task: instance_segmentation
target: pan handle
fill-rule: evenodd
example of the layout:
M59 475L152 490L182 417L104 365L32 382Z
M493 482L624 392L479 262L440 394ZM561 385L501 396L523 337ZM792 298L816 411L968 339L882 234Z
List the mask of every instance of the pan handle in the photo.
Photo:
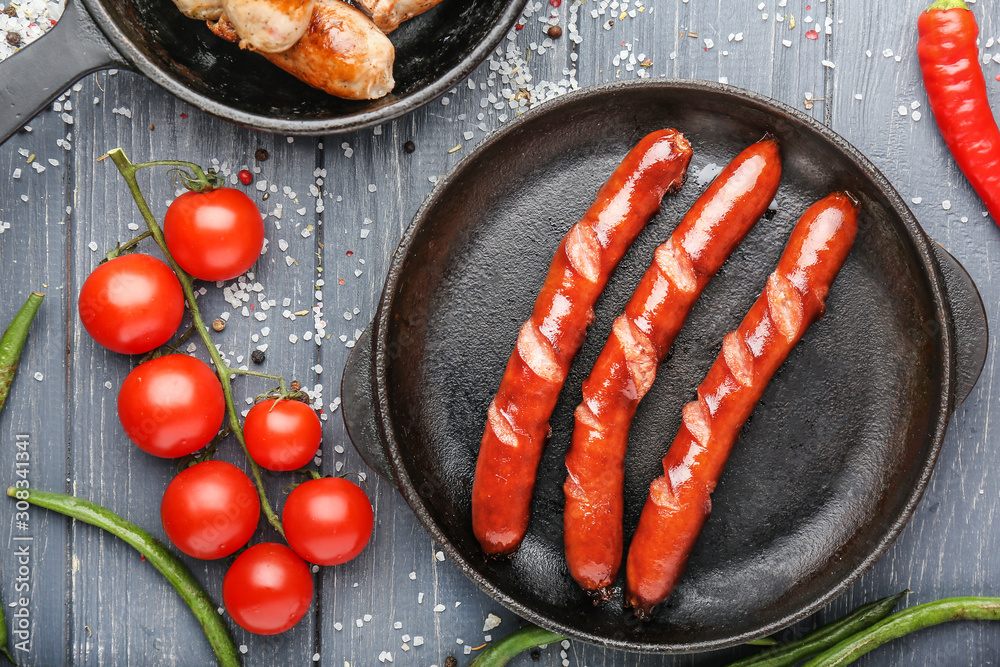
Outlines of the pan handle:
M966 269L938 243L931 244L943 277L950 310L954 335L955 385L953 409L957 408L968 397L978 380L986 360L988 349L988 323L983 302L976 286Z
M29 45L0 64L0 144L6 140L68 87L84 75L97 69L126 65L124 58L104 36L79 0L68 0L63 15L54 27L35 44Z
M378 429L372 372L373 366L373 355L371 331L373 326L369 325L358 339L347 360L342 378L341 389L343 418L350 438L365 463L390 484L397 487Z

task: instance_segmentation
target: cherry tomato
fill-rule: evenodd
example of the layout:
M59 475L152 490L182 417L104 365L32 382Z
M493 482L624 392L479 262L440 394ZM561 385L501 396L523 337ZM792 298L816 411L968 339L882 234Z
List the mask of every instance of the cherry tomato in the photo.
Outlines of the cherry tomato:
M207 445L219 431L225 413L225 401L220 383L210 367L196 358L181 354L170 354L147 361L131 371L122 384L118 397L118 413L120 421L129 439L147 453L166 458L185 456Z
M112 351L125 354L139 354L147 352L167 342L178 328L184 312L184 296L178 279L168 265L152 256L141 254L128 254L116 258L98 266L85 280L80 292L78 310L84 327L97 343Z
M371 503L366 495L356 484L341 478L321 478L307 481L295 488L289 495L283 508L282 519L289 546L300 556L309 562L321 565L335 565L349 561L362 551L370 539L373 528L373 513Z
M167 536L176 547L189 556L204 559L215 559L230 555L247 543L257 527L260 511L260 503L255 486L246 474L233 465L225 462L210 460L185 469L174 478L165 490L161 504L161 520Z
M303 617L310 607L314 590L312 577L308 565L288 547L275 543L262 543L250 547L236 558L225 575L223 586L223 600L225 608L236 623L248 631L263 635L278 634L291 628Z
M244 434L247 447L252 458L264 468L277 471L297 470L308 464L316 454L322 437L321 423L314 410L302 401L268 399L256 404L245 417Z
M235 278L250 269L260 255L264 239L264 224L259 210L247 195L233 188L220 188L200 193L189 191L176 198L168 208L164 221L163 230L167 245L178 264L191 275L202 280L220 281Z

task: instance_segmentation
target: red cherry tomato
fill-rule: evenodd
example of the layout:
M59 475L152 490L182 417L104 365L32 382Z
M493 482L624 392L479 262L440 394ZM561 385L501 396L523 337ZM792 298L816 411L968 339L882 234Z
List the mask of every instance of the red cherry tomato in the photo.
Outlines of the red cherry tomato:
M257 527L260 511L260 503L254 483L238 468L226 462L210 460L190 467L178 474L165 490L161 504L161 520L167 536L176 547L189 556L204 559L215 559L230 555L247 543Z
M362 551L371 537L373 526L373 513L371 503L366 495L356 484L341 478L322 478L307 481L295 488L289 495L283 508L282 519L289 546L299 555L309 562L321 565L335 565L349 561Z
M184 296L178 279L167 264L149 255L127 254L116 258L98 266L85 280L80 292L78 307L81 320L88 333L102 346L115 352L126 354L139 354L147 352L167 342L179 327L184 311Z
M263 635L278 634L291 628L304 616L310 606L314 592L312 576L307 564L288 547L274 543L262 543L249 548L236 558L225 575L223 586L223 599L225 608L236 623L248 631Z
M314 410L302 401L268 399L256 404L247 414L244 424L244 434L247 447L252 458L264 468L277 471L297 470L308 464L316 454L322 437L321 423Z
M163 230L167 245L178 264L191 275L202 280L220 281L235 278L250 269L260 255L264 239L264 224L259 210L247 195L233 188L220 188L202 193L186 192L175 199L168 208L164 221Z
M147 453L166 458L185 456L207 445L219 431L225 411L225 402L221 386L213 371L203 362L187 355L171 354L147 361L131 371L122 384L118 397L118 413L120 421L129 439Z

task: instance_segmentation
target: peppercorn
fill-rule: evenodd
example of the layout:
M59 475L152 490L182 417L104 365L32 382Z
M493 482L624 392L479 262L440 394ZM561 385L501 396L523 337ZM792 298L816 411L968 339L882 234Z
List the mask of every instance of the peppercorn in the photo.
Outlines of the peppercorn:
M563 32L561 27L557 25L553 25L547 31L550 38L557 39L561 37Z
M445 667L457 667L458 663L457 659L452 656L447 656L444 662Z
M21 37L19 33L12 31L7 33L6 38L7 43L12 46L16 47L21 44Z
M226 326L226 322L220 318L216 318L212 323L212 327L214 331L219 332L224 330Z
M406 141L403 146L405 153L413 153L416 148L414 141Z
M250 185L253 180L253 176L251 172L245 169L238 172L238 178L240 182L244 185Z
M16 9L13 5L9 5L1 12L9 17L14 18L17 16Z
M258 365L262 364L265 360L265 354L261 349L256 349L251 352L250 358L253 363Z
M536 648L531 651L530 656L533 661L539 661L541 656L541 653L539 649Z
M256 160L261 162L266 161L269 157L268 151L264 148L258 148L255 152L254 156Z
M298 391L301 389L301 385L299 381L295 380L294 380L289 384L289 389L292 391Z

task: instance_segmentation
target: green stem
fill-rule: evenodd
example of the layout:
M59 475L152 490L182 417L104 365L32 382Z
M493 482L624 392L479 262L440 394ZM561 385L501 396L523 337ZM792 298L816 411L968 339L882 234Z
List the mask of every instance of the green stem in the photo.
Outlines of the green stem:
M897 613L839 643L807 663L805 667L830 667L846 665L879 646L891 640L921 629L942 623L959 620L1000 620L1000 597L954 597L914 606Z
M565 637L532 625L528 625L508 635L486 649L473 660L469 667L501 667L518 654L535 647L563 640Z
M122 245L118 245L106 254L106 260L109 261L118 257L127 252L131 248L135 247L143 240L151 236L150 232L146 231Z
M785 667L793 665L814 656L882 620L890 614L898 603L909 591L903 592L863 605L841 619L823 626L795 641L756 654L729 664L727 667Z
M6 495L59 513L100 528L116 536L137 550L151 564L164 575L188 605L201 625L221 667L240 667L241 661L236 646L214 603L188 569L167 547L146 531L99 505L73 496L24 488L9 487Z
M243 375L266 378L278 381L281 395L284 396L288 394L286 386L285 379L281 376L274 375L261 372L254 371L247 369L231 369L232 374L237 375Z
M261 502L262 510L271 526L284 538L283 527L268 498L264 487L261 470L248 451L232 392L231 379L233 375L247 373L232 369L223 360L209 334L195 297L192 277L179 266L167 247L162 230L153 215L137 183L136 173L141 167L166 165L187 166L204 176L201 169L192 163L172 161L162 161L132 164L119 147L107 153L125 180L154 240L178 278L193 320L193 327L201 338L213 362L223 390L230 427L246 455Z
M929 12L933 10L943 10L959 9L968 11L969 9L968 5L962 0L937 0L931 4L925 11Z
M30 326L44 297L42 293L35 292L30 295L25 303L18 312L0 339L0 410L2 410L8 395L19 361Z
M140 360L140 365L145 362L163 355L165 350L175 353L179 353L179 346L188 340L195 332L195 327L191 326L175 341L171 343L167 343L143 356Z

